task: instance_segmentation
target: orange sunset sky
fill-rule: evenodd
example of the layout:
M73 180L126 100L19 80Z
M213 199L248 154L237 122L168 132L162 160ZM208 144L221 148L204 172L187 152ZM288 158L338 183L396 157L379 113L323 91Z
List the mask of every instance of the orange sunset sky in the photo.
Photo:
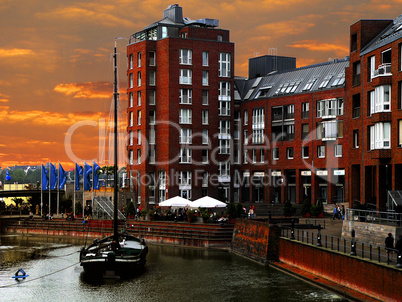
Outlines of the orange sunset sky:
M236 53L235 75L247 76L248 59L257 55L268 54L269 48L276 48L278 55L296 57L298 67L348 56L349 26L361 19L394 19L402 13L402 0L374 0L370 1L350 0L325 1L311 0L220 1L214 0L176 2L157 0L97 0L76 1L69 0L0 0L0 22L1 26L0 46L0 164L2 168L15 165L36 164L51 161L56 164L59 160L66 168L71 168L75 159L99 161L99 120L108 116L112 97L112 84L113 79L111 55L115 37L127 37L153 22L161 19L163 11L168 5L177 3L183 7L183 15L191 19L208 18L219 19L221 28L230 30ZM118 44L122 111L126 111L126 40L118 40ZM66 133L73 133L70 145L65 142ZM76 158L71 158L67 150L71 150Z

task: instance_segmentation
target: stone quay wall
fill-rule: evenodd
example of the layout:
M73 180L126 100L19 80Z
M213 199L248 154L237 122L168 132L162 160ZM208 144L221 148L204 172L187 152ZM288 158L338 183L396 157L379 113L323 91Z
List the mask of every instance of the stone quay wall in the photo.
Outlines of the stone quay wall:
M402 227L383 225L373 223L369 223L356 221L351 220L351 221L344 220L342 227L342 238L351 240L352 238L351 236L352 230L355 230L355 237L356 241L365 242L369 243L373 245L385 246L385 239L388 235L388 233L391 233L395 239L395 244L399 235L402 235Z

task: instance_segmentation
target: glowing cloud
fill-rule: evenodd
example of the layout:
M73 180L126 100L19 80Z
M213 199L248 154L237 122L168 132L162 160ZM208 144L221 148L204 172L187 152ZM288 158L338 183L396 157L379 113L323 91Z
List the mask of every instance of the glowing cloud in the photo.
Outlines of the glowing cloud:
M0 58L14 57L19 56L31 55L35 53L33 51L29 49L24 49L14 48L12 49L0 49Z
M308 50L317 51L333 51L339 55L346 55L349 51L348 47L344 45L334 44L324 43L320 43L314 40L306 40L302 41L296 42L295 43L291 45L287 45L288 47L297 48L303 48Z
M102 98L111 98L111 84L107 82L87 82L85 83L80 83L60 84L55 87L54 91L70 96L71 95L75 98L89 99Z

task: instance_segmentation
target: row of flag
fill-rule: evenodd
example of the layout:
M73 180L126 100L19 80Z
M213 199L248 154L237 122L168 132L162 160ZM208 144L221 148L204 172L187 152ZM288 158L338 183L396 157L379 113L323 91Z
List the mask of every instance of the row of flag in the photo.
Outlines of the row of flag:
M83 177L84 181L84 190L99 189L99 177L97 172L101 167L93 161L93 167L84 162L84 170L75 162L75 189L80 191L80 178ZM42 190L49 190L49 186L51 190L57 189L63 189L67 179L67 174L59 162L59 166L58 173L55 165L50 162L50 171L42 164ZM92 187L91 184L91 174L92 176Z

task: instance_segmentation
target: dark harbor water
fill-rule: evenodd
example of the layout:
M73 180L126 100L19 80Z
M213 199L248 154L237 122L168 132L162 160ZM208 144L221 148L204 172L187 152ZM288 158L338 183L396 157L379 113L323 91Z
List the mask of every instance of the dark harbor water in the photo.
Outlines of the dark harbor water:
M299 301L343 301L343 299L331 293L271 268L262 266L224 251L208 250L197 250L185 248L164 246L150 246L145 272L140 276L130 280L110 280L95 283L86 279L78 262L82 240L11 236L2 236L0 240L0 301L141 301ZM19 268L23 268L29 276L25 280L18 282L11 278Z

